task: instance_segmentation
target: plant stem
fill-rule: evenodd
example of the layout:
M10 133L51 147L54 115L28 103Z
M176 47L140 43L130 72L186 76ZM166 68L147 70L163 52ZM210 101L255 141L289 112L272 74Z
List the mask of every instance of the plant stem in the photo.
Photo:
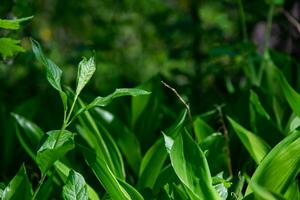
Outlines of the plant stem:
M246 25L246 21L244 9L242 2L242 0L236 0L238 1L239 11L241 19L242 31L243 36L243 40L246 41L248 40L248 37Z
M264 49L265 51L269 48L271 35L272 29L272 24L274 9L275 7L273 3L270 7L267 18L267 21L265 34Z
M38 193L46 177L47 172L43 175L42 175L41 179L38 184L37 189L36 189L32 198L32 200L35 200Z

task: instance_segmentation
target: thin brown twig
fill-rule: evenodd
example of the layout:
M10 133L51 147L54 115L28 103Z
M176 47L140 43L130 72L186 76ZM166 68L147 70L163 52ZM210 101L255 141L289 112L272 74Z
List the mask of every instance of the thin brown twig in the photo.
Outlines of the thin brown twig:
M295 26L295 27L299 33L300 35L300 24L295 17L293 17L290 13L283 9L279 10L284 14L290 23L294 26Z
M173 92L179 99L186 108L187 109L189 118L191 122L193 128L193 122L191 113L190 108L187 102L185 102L185 101L179 94L176 90L177 89L175 89L163 81L161 81L162 84Z
M231 158L231 154L229 145L229 141L228 130L224 121L224 117L223 115L222 108L218 105L216 105L216 109L217 109L219 115L220 121L224 135L225 143L226 147L226 151L228 159L228 167L227 165L229 174L231 177L233 174L232 169Z

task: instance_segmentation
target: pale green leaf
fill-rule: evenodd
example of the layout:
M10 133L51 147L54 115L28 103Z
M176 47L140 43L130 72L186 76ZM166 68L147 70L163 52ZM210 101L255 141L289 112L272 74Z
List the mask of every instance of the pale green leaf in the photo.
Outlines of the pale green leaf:
M26 17L17 19L0 19L0 28L9 29L15 30L20 28L20 22L26 21L31 19L34 17L32 16L28 16L30 17Z
M96 69L95 63L94 61L94 57L92 57L88 60L84 57L80 63L79 62L77 77L77 82L76 95L80 95L79 94L81 91L89 81L94 73Z
M81 174L73 170L70 170L68 178L66 184L63 188L62 195L63 193L63 198L66 200L87 200L88 198L87 190L87 186L83 177Z

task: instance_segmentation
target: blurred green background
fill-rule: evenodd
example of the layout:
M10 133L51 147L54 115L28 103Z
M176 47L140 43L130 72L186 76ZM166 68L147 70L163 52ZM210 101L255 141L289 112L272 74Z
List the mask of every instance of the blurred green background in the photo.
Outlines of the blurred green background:
M215 105L228 102L232 103L232 110L241 108L234 107L243 97L244 91L255 85L256 79L252 70L259 71L267 17L269 8L268 1L255 0L251 1L227 0L123 0L116 1L104 0L87 0L83 1L73 0L1 0L0 11L0 19L10 19L33 16L31 20L22 23L21 28L16 31L0 30L1 35L21 40L21 45L26 51L10 57L2 57L0 61L0 151L0 179L8 180L13 176L23 160L27 158L16 139L14 124L9 112L16 112L34 121L46 130L61 126L56 116L61 116L62 108L55 92L50 88L44 75L43 67L37 62L31 50L30 37L40 42L46 54L64 70L63 84L75 86L77 65L83 56L95 56L97 71L85 92L86 97L107 94L117 87L133 87L150 80L164 80L178 90L189 102L193 113L199 113L211 110ZM297 78L299 74L299 34L294 26L290 23L282 12L282 8L299 20L300 14L300 4L295 0L286 0L283 5L276 7L273 14L273 23L270 43L271 53L277 66L283 69L295 88L300 85ZM162 101L165 106L164 112L175 118L176 114L182 107L175 96L169 90L162 90L165 95ZM119 107L119 113L126 112L126 108Z

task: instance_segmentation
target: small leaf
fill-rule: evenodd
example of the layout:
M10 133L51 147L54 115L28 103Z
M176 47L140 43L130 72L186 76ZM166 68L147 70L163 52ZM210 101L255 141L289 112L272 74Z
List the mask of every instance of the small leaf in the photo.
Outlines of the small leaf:
M80 173L73 171L75 170L70 170L68 178L66 184L63 188L63 198L66 200L87 200L88 198L87 190L87 186L84 179Z
M229 117L227 117L230 123L240 139L245 147L248 151L251 156L255 161L258 165L262 160L265 156L266 156L270 149L269 145L263 140L259 137L246 129Z
M2 196L2 200L20 200L18 199L31 200L32 198L33 193L32 191L31 184L27 176L25 167L26 166L22 165L16 176L13 178L4 190Z
M197 199L204 199L211 200L220 199L217 193L212 184L212 180L207 161L204 154L196 143L192 139L187 133L183 133L176 137L169 153L172 165L176 174L186 188L190 191L189 196L195 197Z
M117 89L111 94L105 97L98 97L93 100L87 107L87 108L91 108L96 106L103 107L111 103L114 98L116 98L124 96L134 96L147 95L151 93L151 92L146 91L141 89L133 88L121 88Z
M47 79L52 86L53 87L57 90L61 92L62 92L61 85L62 70L52 61L50 59L46 58L42 51L42 50L39 43L36 41L32 39L31 41L32 43L32 48L35 55L38 61L42 63L46 68L46 73Z
M94 58L92 57L88 60L84 57L82 61L79 64L77 76L77 82L76 95L80 95L79 94L81 91L89 81L94 73L96 69L95 62L94 63Z
M54 162L58 160L63 156L70 150L74 148L74 134L66 130L65 130L61 132L61 130L55 130L47 132L48 137L38 151L37 154L36 160L43 174L51 167Z
M25 51L23 47L20 46L20 41L18 40L13 39L9 38L0 38L0 54L4 57L8 57L12 56L17 53L19 52L23 52Z
M7 19L0 19L0 28L9 29L10 29L14 30L19 29L20 25L20 22L26 21L31 19L34 17L32 16L28 16L30 17L26 17L17 19L11 19L13 20Z

